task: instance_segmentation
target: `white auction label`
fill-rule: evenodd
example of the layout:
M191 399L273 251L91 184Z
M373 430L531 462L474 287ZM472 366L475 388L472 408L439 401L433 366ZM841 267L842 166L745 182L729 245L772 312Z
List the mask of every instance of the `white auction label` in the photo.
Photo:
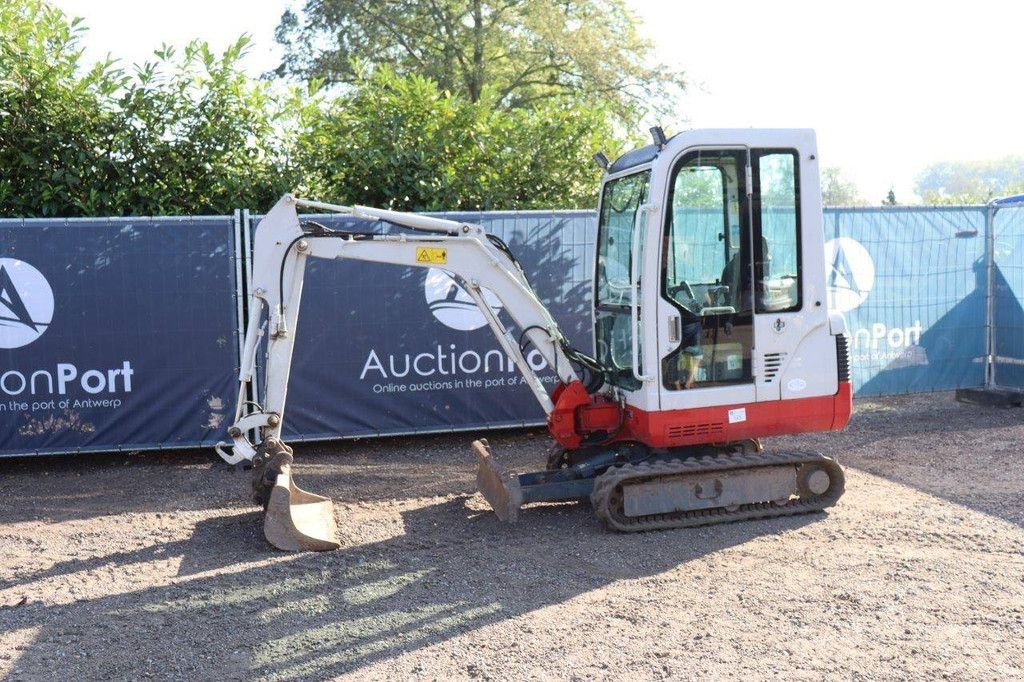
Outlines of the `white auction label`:
M733 409L728 411L728 419L730 424L735 423L742 422L746 421L747 417L745 408L739 408Z

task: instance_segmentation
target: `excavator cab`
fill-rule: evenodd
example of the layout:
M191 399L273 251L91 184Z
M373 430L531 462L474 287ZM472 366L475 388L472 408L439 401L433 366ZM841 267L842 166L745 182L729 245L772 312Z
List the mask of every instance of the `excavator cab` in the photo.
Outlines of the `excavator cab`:
M647 413L640 432L632 435L653 448L706 444L711 437L721 442L843 427L849 418L850 400L843 319L827 310L823 236L816 147L812 130L746 130L742 131L692 131L626 155L610 166L601 193L594 282L595 358L609 370L605 377L632 410Z
M654 144L625 154L607 168L600 194L593 282L594 347L581 352L563 335L508 246L476 225L412 214L307 201L286 194L264 218L255 235L252 288L231 454L220 452L230 462L253 462L255 499L265 507L267 540L281 549L330 549L337 546L332 501L297 488L291 473L292 453L280 438L306 259L345 259L443 269L476 304L502 350L518 368L547 417L548 430L558 446L541 471L517 474L504 470L484 440L475 441L478 487L501 520L513 521L529 502L589 499L599 517L619 532L664 529L817 511L835 503L844 490L843 471L833 460L818 453L764 452L760 439L769 436L844 428L852 408L844 319L827 308L822 219L816 141L811 130L694 130L665 139L658 129ZM299 218L298 208L326 210L401 225L417 234L340 233ZM266 390L263 405L249 402L245 389L255 373L257 351L265 338ZM530 344L558 374L559 385L550 394L523 354ZM500 316L487 302L493 297L502 303Z

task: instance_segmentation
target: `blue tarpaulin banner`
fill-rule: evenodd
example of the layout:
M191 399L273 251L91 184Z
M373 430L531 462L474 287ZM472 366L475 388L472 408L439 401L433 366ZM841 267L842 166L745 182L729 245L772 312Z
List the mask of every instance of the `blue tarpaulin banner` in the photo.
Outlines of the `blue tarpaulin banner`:
M1024 197L1011 197L999 203L993 218L993 263L992 286L993 296L994 384L1002 387L1024 389L1024 310L1021 305L1024 300Z
M851 368L856 396L936 391L982 386L984 377L986 311L985 238L987 210L983 207L885 207L887 208L825 209L826 266L831 308L844 313L850 332Z
M232 217L0 220L0 454L207 446L223 439L234 408L238 340L236 228ZM286 437L298 440L541 424L543 413L466 294L441 270L309 259L289 394ZM857 396L944 390L983 385L988 304L993 308L996 382L1001 386L1024 387L1024 264L1024 205L1007 205L995 212L991 297L985 250L987 207L835 208L825 209L826 266L831 306L845 314L850 329L853 379ZM597 222L592 211L446 214L482 226L509 242L541 298L576 347L591 352L591 280ZM372 226L339 216L317 215L314 219L331 227L368 230ZM495 302L495 310L510 327L511 321ZM545 380L553 387L554 373L544 369ZM539 354L530 353L530 361L541 367Z
M0 220L0 454L127 450L210 445L226 437L225 428L233 415L237 367L237 334L234 220L230 217L205 218L60 219Z

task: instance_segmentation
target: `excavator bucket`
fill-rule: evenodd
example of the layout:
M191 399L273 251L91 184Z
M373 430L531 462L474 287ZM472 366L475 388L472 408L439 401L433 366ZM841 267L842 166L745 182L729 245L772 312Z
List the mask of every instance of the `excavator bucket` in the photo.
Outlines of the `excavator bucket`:
M331 499L305 491L296 485L290 471L290 465L284 464L280 469L270 493L265 513L264 530L266 538L274 547L288 551L327 551L340 548L340 544L337 540L337 527L334 515L334 506Z
M518 512L523 502L523 496L521 486L518 478L515 474L507 472L495 461L490 452L489 445L486 439L473 441L472 446L478 461L477 484L480 492L490 505L500 520L506 522L515 522L518 517Z

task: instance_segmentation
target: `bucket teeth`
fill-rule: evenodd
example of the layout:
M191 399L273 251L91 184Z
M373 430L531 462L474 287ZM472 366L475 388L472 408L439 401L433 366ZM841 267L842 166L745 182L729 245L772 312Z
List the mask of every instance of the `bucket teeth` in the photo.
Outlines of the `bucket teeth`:
M507 472L496 462L491 454L486 440L482 439L472 442L473 449L478 461L477 484L480 492L490 505L500 520L506 522L515 522L518 517L518 511L522 504L522 492L518 478L515 474Z
M288 551L324 551L338 549L341 545L337 540L337 527L334 515L334 506L331 499L305 491L296 485L290 473L290 465L284 464L280 469L269 497L264 520L264 530L267 541L276 548Z

